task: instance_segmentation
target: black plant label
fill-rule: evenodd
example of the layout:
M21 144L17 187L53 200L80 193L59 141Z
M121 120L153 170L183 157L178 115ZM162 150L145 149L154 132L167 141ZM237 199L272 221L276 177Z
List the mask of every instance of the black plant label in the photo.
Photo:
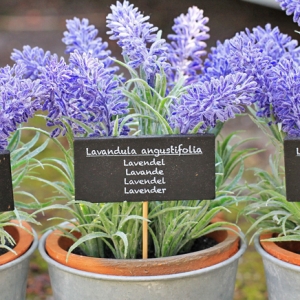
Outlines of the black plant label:
M11 165L10 164L10 152L6 150L0 150L0 212L13 210L14 208L13 188L12 187Z
M287 200L293 202L300 201L300 179L299 175L300 165L300 138L286 137L284 141L284 150L285 172L286 194Z
M215 135L206 134L204 135L168 135L164 136L122 137L82 138L75 138L74 144L75 190L75 200L83 200L96 203L107 202L140 201L190 200L215 199Z

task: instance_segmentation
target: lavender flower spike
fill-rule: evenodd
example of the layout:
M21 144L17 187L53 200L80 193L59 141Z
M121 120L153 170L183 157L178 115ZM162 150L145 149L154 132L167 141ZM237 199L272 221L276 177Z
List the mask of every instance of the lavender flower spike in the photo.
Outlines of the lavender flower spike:
M114 125L114 116L118 115L122 121L122 115L129 113L127 109L128 103L124 101L124 97L119 88L119 79L110 73L110 72L99 59L93 57L91 53L85 53L81 54L76 50L70 56L70 63L68 64L62 59L59 61L56 59L51 60L50 64L44 68L41 81L44 86L48 88L48 96L44 104L43 109L49 111L47 126L59 126L52 132L52 136L57 136L66 132L66 128L63 122L68 122L75 136L89 135L96 136L111 136ZM126 125L120 130L123 135L128 134L128 128ZM90 129L88 131L80 125L84 124Z
M118 44L122 45L127 46L126 43L129 43L128 38L133 37L140 39L144 43L150 43L154 42L156 38L155 32L159 29L148 22L144 22L151 18L148 16L144 17L138 10L138 7L134 8L134 6L125 0L122 5L118 0L116 4L111 6L112 13L107 15L107 26L112 30L107 32L107 34L111 35L110 39L115 40L119 40Z
M178 103L175 103L172 108L172 114L169 121L174 131L183 134L188 134L201 122L203 123L198 132L202 133L211 128L215 127L218 121L224 122L229 119L234 117L244 111L243 105L250 105L253 95L256 90L256 83L253 79L253 77L243 73L238 72L218 79L211 78L211 81L201 82L188 89L187 93L182 96Z
M17 63L18 64L23 64L27 67L24 69L23 76L25 78L29 78L33 80L37 79L38 78L41 71L40 67L45 67L49 62L51 58L51 54L49 51L45 52L44 51L44 50L38 47L31 48L29 45L23 47L23 51L17 50L15 48L11 55L11 59Z
M66 21L66 26L68 30L64 32L64 37L62 40L67 46L66 53L72 53L76 50L81 54L86 53L90 53L93 57L97 58L103 62L105 67L109 67L114 61L109 57L111 55L111 51L107 50L108 44L107 42L103 42L101 38L97 37L98 31L94 25L89 25L89 21L85 18L81 20L75 17L74 19Z
M279 2L282 9L285 10L287 15L294 15L293 17L293 21L297 23L300 27L300 2L297 0L277 0L275 1Z
M275 118L275 122L281 124L282 130L284 132L291 136L300 136L300 73L299 64L294 61L291 57L284 57L280 62L275 68L271 69L269 74L270 78L273 83L271 87L272 102L273 112Z
M17 126L23 122L27 122L29 118L33 117L34 113L41 108L41 103L45 95L45 90L38 80L31 80L22 78L24 71L24 66L14 65L11 69L9 66L0 69L0 149L5 149L8 144L7 140L11 133L17 130Z
M169 34L168 37L171 41L169 48L169 59L174 69L188 77L188 81L192 82L197 73L201 69L202 63L202 56L206 55L206 44L204 41L210 37L208 33L209 29L206 25L209 19L203 16L203 11L194 6L189 8L186 15L182 14L174 20L174 25L172 28L175 34Z
M166 63L167 57L167 48L164 40L159 38L155 33L158 29L148 22L149 17L144 17L138 10L138 8L134 8L132 4L125 0L122 5L119 1L116 5L111 6L112 13L108 14L107 19L107 26L111 30L107 32L112 40L118 40L117 44L122 48L122 54L124 57L124 61L132 68L136 69L142 66L146 78L143 78L151 85L153 82L154 75L162 68L167 68L168 64ZM147 47L150 43L150 48Z

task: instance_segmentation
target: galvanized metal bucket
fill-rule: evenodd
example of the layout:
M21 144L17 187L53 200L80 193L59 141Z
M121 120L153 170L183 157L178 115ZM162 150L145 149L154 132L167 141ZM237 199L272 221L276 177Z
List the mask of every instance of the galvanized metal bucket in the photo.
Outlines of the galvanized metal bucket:
M38 240L36 232L33 229L34 240L30 247L25 254L10 262L0 266L0 299L5 299L22 300L26 299L27 276L28 276L30 258L33 253L38 245Z
M257 251L262 257L264 266L266 281L267 281L268 297L269 300L280 300L284 299L293 300L300 300L300 267L280 260L266 252L261 246L259 240L259 235L255 235L254 244Z
M210 300L231 300L233 299L238 260L246 249L246 244L242 240L239 251L233 256L227 260L210 267L194 271L171 275L149 276L116 276L91 273L70 268L60 264L48 256L45 250L45 241L50 232L50 230L42 236L39 246L39 250L42 256L48 264L53 293L55 300L79 300L86 299L93 300L100 299L115 300L119 299L130 300L134 299L145 300L161 299L168 300L197 299Z

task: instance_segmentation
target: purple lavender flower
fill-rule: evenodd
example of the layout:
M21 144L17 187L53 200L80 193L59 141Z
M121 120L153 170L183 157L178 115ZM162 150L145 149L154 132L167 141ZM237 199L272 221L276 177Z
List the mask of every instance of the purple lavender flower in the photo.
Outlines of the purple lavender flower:
M265 28L258 26L251 32L247 29L243 32L238 33L232 38L222 43L218 42L216 47L214 47L205 62L203 70L204 75L206 78L223 76L231 72L245 70L248 72L255 73L257 63L263 63L263 68L276 64L281 58L283 56L287 54L292 56L299 61L300 57L300 49L296 40L292 40L290 36L280 33L278 27L272 29L270 24L266 24Z
M187 134L200 122L204 122L203 123L199 130L200 133L205 131L209 128L216 126L217 121L225 122L227 120L244 111L243 105L248 105L251 103L252 95L256 89L256 83L251 76L247 76L246 74L237 72L218 79L213 78L209 81L201 82L188 89L187 94L184 94L179 101L172 106L172 114L170 117L170 123L174 130L178 131L182 134Z
M38 80L26 79L22 78L24 73L24 66L14 65L11 69L9 66L0 69L0 145L0 149L5 149L8 143L7 140L11 133L17 129L18 125L24 122L27 122L29 118L33 117L34 113L41 108L41 103L45 94L45 90Z
M113 116L127 114L127 104L124 99L119 88L119 83L118 79L111 75L109 70L105 68L103 63L89 53L80 54L76 49L70 56L70 62L68 65L62 58L59 62L55 57L43 70L41 77L41 82L48 90L48 96L44 104L43 109L49 111L47 126L59 126L52 132L52 136L58 136L60 133L65 134L66 129L62 119L70 125L74 135L89 134L95 136L111 135L114 124ZM128 127L125 125L121 130L121 134L128 134ZM79 122L83 123L90 128L91 133L86 131Z
M21 52L20 50L14 49L13 54L12 52L11 59L14 61L18 64L23 64L27 67L24 70L24 75L23 73L24 78L29 78L33 80L38 78L40 73L40 68L43 67L48 64L51 58L51 54L49 51L45 52L44 51L44 50L38 47L31 48L29 45L23 47L23 51Z
M280 61L276 67L271 70L269 76L273 83L270 90L272 97L272 102L273 114L275 118L275 122L281 124L282 130L291 136L300 136L300 71L299 64L294 61L292 57L285 57Z
M110 67L113 61L109 56L111 51L106 50L108 43L102 43L101 38L96 38L97 32L93 26L88 24L86 19L80 20L76 18L67 22L69 32L65 32L64 42L68 45L67 50L71 54L68 64L63 58L59 59L57 55L51 55L50 52L44 52L41 48L25 46L22 52L15 49L11 57L17 62L20 78L40 79L40 85L44 90L42 105L42 109L48 111L47 125L56 127L52 132L52 136L64 135L67 129L66 122L69 125L74 135L91 135L96 136L111 135L113 129L116 116L119 116L120 134L128 134L129 130L128 126L122 123L122 115L126 114L128 103L124 99L119 88L121 77L113 75L117 67Z
M270 85L272 84L268 77L268 71L272 68L284 57L288 55L298 62L300 61L300 50L297 41L291 39L288 35L280 33L279 29L276 26L273 30L269 24L264 28L260 27L255 27L251 33L249 30L237 34L234 38L227 40L222 44L218 43L216 48L213 48L204 64L202 80L208 80L215 77L224 76L231 73L242 72L254 77L257 84L257 89L253 98L253 102L257 104L259 110L257 116L265 117L269 117L271 113L270 108L271 95L270 94Z
M113 126L114 124L113 117L118 115L119 117L128 113L128 104L123 96L119 87L120 82L117 78L110 74L110 71L97 59L85 53L82 55L75 51L70 58L70 66L73 72L72 77L75 80L72 84L72 89L74 93L77 91L78 106L85 109L85 115L89 117L89 118L85 120L94 125L94 135L111 135ZM128 128L125 126L122 130L122 134L127 134Z
M107 42L102 42L102 38L97 37L98 31L94 25L89 25L89 21L85 18L81 20L75 17L73 20L66 20L66 26L68 30L64 32L64 37L62 40L67 46L66 53L72 53L76 50L81 54L88 53L103 62L103 63L106 68L110 67L113 61L110 57L111 51L107 50L108 44ZM114 72L118 69L116 67L111 69L112 72Z
M135 70L141 66L146 78L143 78L153 87L155 74L159 72L162 67L164 69L168 67L167 60L167 47L164 40L159 38L155 33L158 29L148 22L149 17L144 17L138 10L138 8L134 8L132 4L125 0L122 5L119 1L116 5L111 6L112 13L108 14L107 19L107 26L111 30L107 32L112 40L118 40L117 44L122 48L122 53L125 63ZM150 48L147 47L150 43Z
M209 37L208 33L209 29L206 25L208 22L208 18L203 16L203 11L194 6L188 9L188 13L186 15L182 14L174 20L174 24L172 28L175 34L169 34L168 37L171 41L169 48L169 52L168 57L171 64L176 73L181 73L186 77L189 83L197 80L196 76L199 70L201 70L202 64L202 57L206 55L206 44L204 41L208 39ZM178 74L174 77L174 81L178 80L179 75Z
M293 21L297 23L300 27L300 4L298 0L277 0L275 1L279 2L282 9L285 10L287 15L294 15L293 17Z

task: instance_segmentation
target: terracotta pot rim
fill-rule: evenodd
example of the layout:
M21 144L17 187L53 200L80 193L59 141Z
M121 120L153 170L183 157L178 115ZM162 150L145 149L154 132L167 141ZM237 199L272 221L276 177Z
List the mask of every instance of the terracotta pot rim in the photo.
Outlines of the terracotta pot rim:
M0 270L5 268L12 264L16 264L23 256L27 255L28 250L32 248L33 250L29 252L31 254L37 246L38 242L37 237L35 232L27 222L22 221L22 225L28 230L23 229L22 227L12 226L6 226L5 229L10 232L10 233L16 241L16 245L13 250L17 253L10 252L10 251L0 256ZM16 220L12 220L11 223L18 224L20 222Z
M268 241L262 241L263 239L267 239L272 237L272 233L264 233L259 236L259 241L261 246L267 253L281 261L290 264L297 266L300 266L300 255L291 251L285 249L276 244L276 242Z
M69 256L68 263L66 260L67 251L59 246L59 243L63 245L63 238L58 230L53 231L49 231L45 242L45 246L47 253L51 258L68 267L74 268L83 271L99 273L108 275L127 276L155 276L186 272L208 267L221 262L229 258L238 252L240 239L237 233L222 230L220 231L223 236L224 241L208 249L196 252L163 258L139 259L112 259L94 258L71 254ZM90 266L93 268L90 270ZM68 248L64 245L66 249Z
M52 231L50 230L43 234L39 242L39 251L44 260L49 264L49 266L57 268L64 272L75 274L78 276L104 280L120 281L127 282L142 282L147 281L174 280L177 278L181 278L193 276L196 276L202 273L203 274L211 272L216 269L232 264L233 262L237 260L243 255L247 248L246 240L244 234L240 232L241 237L240 242L240 246L237 252L232 256L226 260L211 266L197 270L174 274L160 275L135 276L115 275L110 275L102 274L79 270L60 263L55 260L48 255L45 248L46 240L49 235Z
M176 257L177 258L181 258L197 256L199 252L200 251L196 251L194 252L182 254L179 254L175 256L163 257L155 258L141 259L143 258L133 259L123 259L107 258L103 258L107 261L112 262L118 262L116 263L122 262L126 260L129 263L136 264L134 263L140 262L144 263L146 261L149 263L154 262L158 262L163 261L167 259ZM228 236L224 242L224 243L228 244L234 241L238 236L237 234L230 231L228 231ZM55 230L50 233L51 237L55 235L56 235L56 238L53 238L54 241L58 241L62 236L60 230ZM209 253L217 247L217 245L214 246L203 250L201 250L201 254L204 254ZM71 253L69 257L77 257L81 255L76 255ZM101 258L97 258L89 257L91 259L96 260L103 259ZM63 250L63 253L67 252ZM84 257L86 256L82 256L80 257Z

